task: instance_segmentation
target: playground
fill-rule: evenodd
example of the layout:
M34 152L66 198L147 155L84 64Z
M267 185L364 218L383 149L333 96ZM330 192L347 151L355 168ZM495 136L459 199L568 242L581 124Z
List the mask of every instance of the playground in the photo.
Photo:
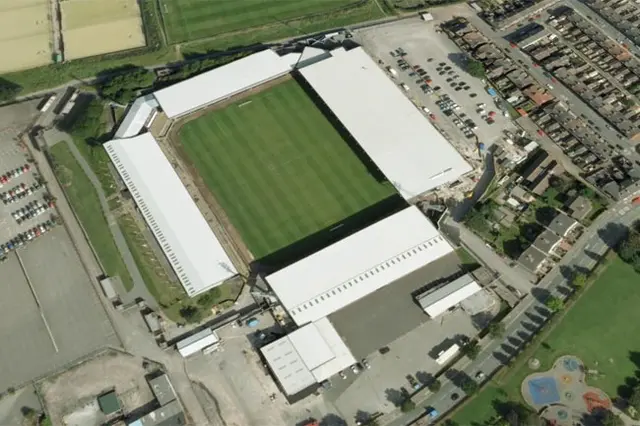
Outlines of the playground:
M585 381L586 372L583 362L574 356L564 356L557 359L550 370L529 375L522 383L521 391L525 402L538 412L542 412L542 416L555 426L572 426L578 424L584 419L600 409L612 409L612 402L608 395L601 390L587 385Z

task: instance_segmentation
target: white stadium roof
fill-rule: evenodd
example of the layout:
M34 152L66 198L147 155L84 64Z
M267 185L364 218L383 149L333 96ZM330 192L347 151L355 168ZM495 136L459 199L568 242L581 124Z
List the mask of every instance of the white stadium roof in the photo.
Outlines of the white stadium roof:
M230 63L155 92L155 96L163 110L169 118L177 117L218 101L222 100L282 75L289 73L300 57L300 54L288 55L281 57L272 50L267 49Z
M134 101L114 135L116 139L126 138L136 136L141 132L143 128L148 127L151 118L155 117L156 109L158 107L158 103L153 95L146 95L138 98Z
M151 134L146 133L133 138L113 140L105 144L105 149L133 197L140 210L184 288L189 296L196 295L220 284L227 279L237 274L237 271L168 160Z
M438 232L428 219L415 207L410 207L378 222L318 252L266 277L267 281L296 324L301 325L318 320L342 308L453 251L452 247Z
M482 289L473 278L468 274L463 276L432 291L429 291L417 297L418 302L426 313L432 318L437 317L452 307L463 301Z
M358 47L349 51L339 49L332 51L332 57L303 68L299 71L387 178L397 189L405 199L410 199L444 184L452 182L473 169L429 121L363 49Z
M268 364L284 390L289 395L295 394L316 383L320 383L357 362L327 317L313 323L309 324L278 340L265 346L261 350Z

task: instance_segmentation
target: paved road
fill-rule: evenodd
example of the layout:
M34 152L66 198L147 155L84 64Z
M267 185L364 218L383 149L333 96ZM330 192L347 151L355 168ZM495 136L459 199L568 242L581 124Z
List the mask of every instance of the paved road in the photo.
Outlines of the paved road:
M601 128L598 132L607 143L620 144L625 148L621 153L631 160L640 160L640 156L635 150L635 143L624 137L612 128L609 125L606 121L558 80L552 84L553 89L549 90L559 99L564 101L569 104L573 113L577 116L583 115L594 123L593 125ZM509 43L504 37L513 29L501 32L497 32L490 26L476 15L468 15L467 18L471 24L475 26L478 30L488 37L509 57L516 63L524 67L527 72L544 87L551 82L549 77L545 76L545 70L540 67L534 67L533 62L530 57L519 49L511 48ZM541 20L548 16L549 15L543 14Z
M447 217L443 221L447 231L457 233L461 244L467 248L491 269L499 273L504 282L518 289L524 294L529 293L534 282L535 276L516 264L512 266L514 262L510 260L506 260L497 254L494 250L487 246L483 240L461 224L454 222L451 218Z
M145 330L140 331L133 326L130 318L125 318L121 312L117 312L105 298L100 288L97 277L103 274L103 270L97 261L74 214L43 153L37 150L31 150L44 179L48 182L47 186L52 195L57 199L57 208L63 220L80 258L103 305L119 338L127 352L164 364L182 401L193 420L195 425L208 425L212 423L205 414L193 390L192 383L185 370L182 358L174 352L166 352L159 348L155 343L152 336Z
M598 259L608 251L608 245L620 238L622 229L618 225L629 225L640 218L640 208L631 206L630 200L626 199L616 204L609 210L601 215L579 240L573 248L560 263L560 267L554 268L532 291L504 320L506 327L505 338L488 341L475 361L465 360L455 368L473 378L480 371L489 376L515 354L525 339L529 338L537 332L541 323L549 317L543 301L548 295L566 298L567 283L561 272L566 268L594 269ZM435 407L441 414L451 410L465 395L451 380L443 378L441 391L421 401L416 401L419 408L416 412L398 417L388 425L399 426L407 424L418 418L427 406ZM460 400L453 402L450 397L454 393L461 395Z

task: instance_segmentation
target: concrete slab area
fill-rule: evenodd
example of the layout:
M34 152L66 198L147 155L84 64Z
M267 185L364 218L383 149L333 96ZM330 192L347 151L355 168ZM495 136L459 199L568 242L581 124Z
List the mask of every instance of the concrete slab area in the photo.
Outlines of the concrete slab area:
M338 408L344 418L354 418L359 411L370 413L392 411L404 389L413 391L406 376L411 375L419 382L426 384L443 367L435 362L439 352L448 348L454 343L460 343L463 338L476 336L480 328L479 323L486 325L486 320L496 314L499 306L496 296L486 292L465 302L473 311L473 316L460 307L444 314L434 320L430 319L414 301L412 294L447 281L453 276L460 274L459 259L455 253L439 260L332 315L330 319L357 359L366 358L371 367L357 374L348 371L346 380L333 378L332 387L324 396ZM384 354L377 350L386 345L390 351Z
M446 132L447 136L462 153L461 146L472 152L475 148L475 139L467 139L460 130L452 122L453 116L447 117L443 114L435 103L440 95L447 94L462 107L457 113L464 113L475 122L478 128L475 132L480 142L484 143L487 148L501 137L503 128L512 128L510 120L502 116L485 90L482 81L467 74L460 66L465 55L446 35L435 31L440 22L436 14L436 20L427 23L416 17L378 26L357 30L354 36L374 58L383 60L385 66L390 65L398 71L397 83L406 83L410 88L408 96L415 101L429 108L436 116L436 125ZM438 86L442 88L438 94L427 95L422 93L417 82L419 76L409 77L408 73L414 70L401 71L397 64L398 58L389 54L397 48L403 48L408 54L404 57L411 66L418 65L424 69L432 82L431 87ZM489 126L476 111L478 103L485 103L487 112L492 110L496 111L495 124ZM446 80L455 76L459 76L453 81L466 83L471 89L456 92ZM451 68L452 74L439 75L436 69L442 63ZM477 94L475 98L470 97L471 92Z
M0 264L0 274L3 278L0 284L0 339L6 343L0 355L0 382L9 386L17 386L25 382L50 373L81 357L108 345L119 346L119 342L89 280L63 227L58 227L8 256L8 260Z
M460 259L456 253L452 253L395 282L329 316L329 318L357 360L361 359L394 341L419 326L430 321L428 317L414 300L414 295L418 290L425 289L461 272L460 267Z

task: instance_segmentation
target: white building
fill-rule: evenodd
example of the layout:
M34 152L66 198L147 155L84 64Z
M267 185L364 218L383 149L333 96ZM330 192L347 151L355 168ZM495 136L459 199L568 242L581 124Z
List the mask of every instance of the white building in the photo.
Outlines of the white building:
M209 328L207 328L176 343L176 348L182 357L187 357L195 354L203 350L219 344L220 340L216 333Z
M416 299L425 312L432 318L434 318L444 313L449 309L457 305L461 302L480 291L481 287L477 283L471 275L467 274L449 283L443 285L434 290L430 290L416 297Z
M287 74L292 71L301 54L280 56L272 50L267 49L214 69L155 92L154 95L168 118L176 118L211 104L218 102L271 80Z
M260 348L270 369L287 395L291 396L327 379L357 362L330 322L326 317L311 323L276 341Z
M129 190L140 211L188 295L194 296L221 284L226 280L237 275L237 271L224 249L159 146L151 134L147 133L133 138L113 140L105 144L105 148L119 174Z
M372 225L265 278L296 324L301 325L316 321L360 299L453 251L451 245L443 238L432 224L416 207L412 206Z
M435 128L428 119L409 99L361 47L350 50L338 49L331 51L332 57L300 69L303 76L387 178L405 199L411 199L442 185L453 182L473 169Z
M115 139L127 138L136 136L142 132L142 130L149 127L157 115L158 102L153 95L146 95L138 98L132 103L125 116L114 135Z

